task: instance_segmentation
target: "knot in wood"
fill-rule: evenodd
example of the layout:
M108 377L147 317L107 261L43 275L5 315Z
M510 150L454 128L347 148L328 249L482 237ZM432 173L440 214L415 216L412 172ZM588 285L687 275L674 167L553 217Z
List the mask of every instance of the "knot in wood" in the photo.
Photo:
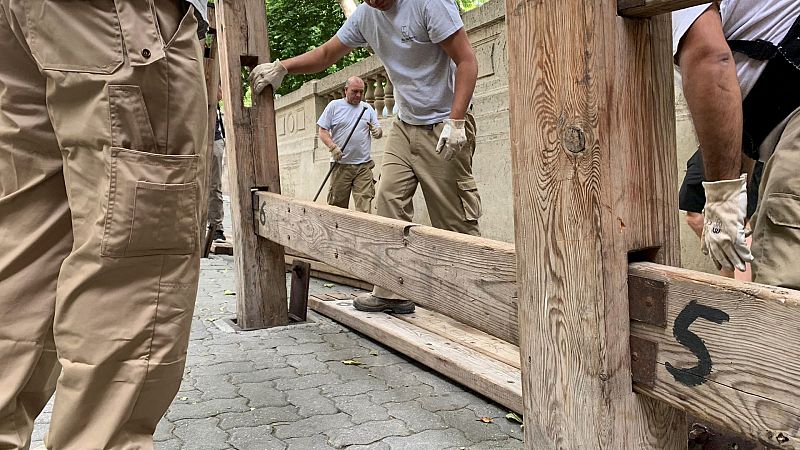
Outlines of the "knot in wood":
M583 152L586 148L586 139L584 131L579 127L575 125L570 125L565 127L562 136L562 143L567 150L575 154Z

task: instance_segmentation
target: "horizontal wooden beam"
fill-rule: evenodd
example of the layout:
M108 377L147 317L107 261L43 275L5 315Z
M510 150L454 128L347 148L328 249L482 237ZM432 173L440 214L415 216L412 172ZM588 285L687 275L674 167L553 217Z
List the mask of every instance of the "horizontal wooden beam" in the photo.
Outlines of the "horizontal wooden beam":
M703 4L710 3L708 0L618 0L618 11L619 15L632 18L647 18L662 14L668 13L682 9Z
M632 341L641 340L657 344L655 354L641 352L633 357L646 365L648 358L654 370L653 380L635 383L635 391L663 401L706 420L780 448L800 448L800 292L752 283L744 283L721 277L688 270L647 263L635 263L629 267L629 286L642 286L645 279L647 293L629 292L633 304L642 298L653 310L666 306L666 326L657 325L656 315L644 314L642 319L631 323Z
M351 301L321 301L313 297L309 297L309 307L314 310L370 337L414 359L436 371L518 413L522 412L522 390L520 370L461 344L451 339L429 331L391 315L379 313L366 313L354 310ZM447 318L432 312L425 312L427 318L434 321Z
M461 234L330 206L292 199L271 193L259 192L255 214L259 236L308 255L370 283L384 287L428 309L433 310L513 344L517 344L516 264L512 244Z

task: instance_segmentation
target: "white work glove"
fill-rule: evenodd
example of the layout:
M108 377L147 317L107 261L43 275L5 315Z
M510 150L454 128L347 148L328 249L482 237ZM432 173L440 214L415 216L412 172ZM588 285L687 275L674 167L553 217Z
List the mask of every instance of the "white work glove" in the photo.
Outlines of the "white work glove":
M371 135L374 139L380 139L382 136L382 130L379 126L375 126L372 124L368 122L367 124Z
M753 261L753 257L745 241L746 234L744 226L747 207L747 192L746 175L742 175L739 179L710 182L703 182L706 199L704 211L704 227L701 239L703 253L711 256L718 269L726 269L731 271L735 268L741 271L746 271L745 263Z
M249 81L253 89L253 95L259 95L266 86L272 85L274 90L277 90L280 86L284 77L287 73L287 69L282 64L278 58L274 62L257 65L252 71L249 77Z
M450 160L467 144L467 140L465 128L465 119L444 119L444 127L439 138L435 151L443 156L444 160Z
M338 145L334 145L334 146L329 148L329 150L333 159L337 162L341 160L343 156L343 152L339 147Z

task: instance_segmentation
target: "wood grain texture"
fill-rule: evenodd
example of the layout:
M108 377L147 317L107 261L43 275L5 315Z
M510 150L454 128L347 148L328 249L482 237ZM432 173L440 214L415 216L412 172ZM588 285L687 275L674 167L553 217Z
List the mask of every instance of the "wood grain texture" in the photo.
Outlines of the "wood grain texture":
M800 310L800 292L751 283L736 282L725 278L682 269L645 263L631 265L630 275L665 282L667 294L667 328L662 328L633 322L631 331L633 335L659 344L655 387L636 386L637 391L672 404L701 418L754 438L778 448L800 448ZM699 386L688 386L678 381L666 368L666 362L677 368L689 368L698 364L698 358L676 340L674 326L676 319L691 301L723 311L730 319L720 324L700 318L689 327L705 344L712 362L711 372Z
M278 244L261 239L255 234L256 224L251 189L258 187L280 194L279 170L273 99L271 87L254 99L252 108L244 108L241 78L242 59L263 63L269 61L265 4L260 0L219 1L216 8L221 59L221 74L226 112L225 121L232 218L233 223L237 285L237 319L241 329L253 329L287 324L288 320L283 248Z
M373 290L373 285L362 280L355 278L351 275L341 270L316 260L286 254L285 259L288 272L291 267L292 261L296 259L307 262L311 265L311 277L329 281L339 284L358 288L367 291Z
M312 255L319 260L373 284L379 285L407 298L424 307L444 314L503 340L513 343L517 342L514 251L511 244L447 231L330 206L292 199L269 193L258 193L259 209L256 213L260 220L258 232L261 236L297 251Z
M619 15L632 18L647 18L698 5L709 3L709 0L618 0L618 11Z
M436 334L455 343L472 349L510 366L520 369L519 348L514 345L438 313L418 307L414 313L394 316L399 319Z
M522 406L520 374L518 369L503 363L481 353L385 313L367 313L356 311L352 306L352 301L320 301L312 296L309 300L309 307L313 310L337 321L370 337L418 361L434 370L516 412L521 412Z
M519 297L519 329L525 409L525 446L530 449L590 448L595 449L677 449L686 447L684 416L664 404L633 394L630 376L629 333L626 289L628 251L660 247L655 257L666 264L677 264L673 227L677 217L671 197L676 185L674 140L667 137L673 127L671 106L672 74L666 70L668 62L655 61L670 43L661 38L669 33L669 19L634 21L617 17L616 0L559 0L548 2L505 1L510 72L509 85Z

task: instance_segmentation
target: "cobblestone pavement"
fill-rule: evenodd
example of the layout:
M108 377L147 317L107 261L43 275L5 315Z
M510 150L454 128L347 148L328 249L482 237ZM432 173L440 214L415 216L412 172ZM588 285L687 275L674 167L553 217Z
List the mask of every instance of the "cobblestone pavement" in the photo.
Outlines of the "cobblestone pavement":
M229 257L216 256L202 261L200 283L189 348L187 368L181 389L155 434L157 449L215 450L219 449L288 450L308 450L338 448L387 450L492 449L520 449L522 436L520 425L505 418L507 410L454 384L388 348L312 312L307 323L250 332L235 332L224 319L234 318L236 304L233 260ZM49 421L51 404L37 420L34 447L40 444ZM321 280L312 280L311 293L331 292ZM342 360L359 360L364 365L345 365ZM336 286L338 292L358 292L352 288ZM491 418L491 423L484 423L480 418Z

